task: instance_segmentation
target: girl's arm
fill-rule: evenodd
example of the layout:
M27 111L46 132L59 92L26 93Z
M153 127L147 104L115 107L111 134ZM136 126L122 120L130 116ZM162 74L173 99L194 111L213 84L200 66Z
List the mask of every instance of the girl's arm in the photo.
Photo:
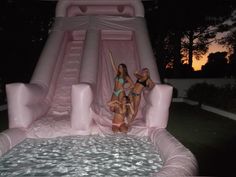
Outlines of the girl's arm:
M117 104L120 105L121 104L118 100L115 100L107 102L107 105L110 106Z
M116 67L112 54L110 50L109 51L109 55L113 69L116 74L118 71L118 69Z
M132 116L134 113L133 104L131 103L126 104L129 106Z
M142 76L137 70L134 74L137 79L143 78L142 77Z
M148 84L148 88L151 89L155 86L155 83L149 78L147 82Z
M121 105L120 106L120 113L123 114L126 112L126 106L127 105L123 104Z

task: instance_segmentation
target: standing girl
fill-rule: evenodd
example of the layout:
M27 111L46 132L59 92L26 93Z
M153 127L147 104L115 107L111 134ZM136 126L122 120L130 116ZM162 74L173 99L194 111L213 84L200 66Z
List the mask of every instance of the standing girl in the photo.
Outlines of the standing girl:
M128 73L127 67L126 65L122 63L117 66L119 67L116 67L111 51L109 51L110 60L111 60L112 67L116 75L115 80L113 93L111 99L111 101L117 100L121 102L122 98L125 96L125 91L126 89L129 90L132 88L133 88L133 82ZM114 110L111 106L110 109L111 111L115 111ZM125 89L125 85L128 84L128 85Z
M155 85L153 81L151 80L149 70L148 68L143 68L141 71L137 72L134 73L134 74L137 79L137 80L129 94L130 99L133 104L134 108L134 113L132 118L129 123L133 121L137 114L139 107L139 103L140 105L142 91L146 88L152 89L154 86Z

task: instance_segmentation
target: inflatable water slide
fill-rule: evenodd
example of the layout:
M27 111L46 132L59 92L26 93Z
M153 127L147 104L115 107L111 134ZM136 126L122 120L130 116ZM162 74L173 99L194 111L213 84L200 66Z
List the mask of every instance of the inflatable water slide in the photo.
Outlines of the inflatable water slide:
M166 130L168 121L169 111L172 95L172 87L161 83L160 80L156 62L151 47L144 15L144 9L141 0L59 0L56 7L56 14L55 21L31 79L30 83L11 83L6 86L7 94L9 118L9 128L0 134L0 155L2 155L27 138L51 138L63 136L76 135L111 134L112 114L108 109L106 104L110 99L112 94L115 74L113 71L109 56L109 51L111 51L116 64L123 63L127 65L131 77L134 81L135 79L132 73L142 68L149 68L152 80L155 82L155 87L150 91L147 90L143 93L139 111L135 120L129 130L128 134L139 136L148 136L152 142L160 151L161 157L165 164L156 176L189 176L197 174L197 162L193 154Z

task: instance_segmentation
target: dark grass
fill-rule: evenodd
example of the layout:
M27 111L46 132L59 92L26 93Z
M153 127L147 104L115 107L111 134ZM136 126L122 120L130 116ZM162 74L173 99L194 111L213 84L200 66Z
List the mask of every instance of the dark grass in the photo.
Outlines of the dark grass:
M4 131L4 130L8 129L8 114L7 110L3 110L5 111L0 111L0 132Z
M171 103L169 120L167 130L174 136L186 147L194 154L198 162L199 168L199 176L236 176L236 166L234 162L236 159L236 121L202 110L197 106L191 106L184 103ZM8 128L7 111L2 111L0 114L0 131L6 130Z
M234 162L236 159L236 121L202 110L196 106L191 106L184 103L172 103L170 109L170 115L167 130L174 136L194 154L199 164L199 175L204 176L236 176L236 167Z

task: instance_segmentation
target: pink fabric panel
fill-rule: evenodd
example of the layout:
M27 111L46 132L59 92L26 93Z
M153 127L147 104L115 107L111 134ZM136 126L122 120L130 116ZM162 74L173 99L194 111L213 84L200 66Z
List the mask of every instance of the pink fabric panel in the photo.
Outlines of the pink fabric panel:
M140 69L140 64L139 51L137 51L135 37L132 32L124 31L119 33L118 31L109 31L107 30L102 32L102 39L99 51L100 51L99 60L99 69L97 82L96 87L95 100L92 107L95 113L100 115L95 117L97 124L105 126L111 126L111 122L113 114L108 110L107 103L111 98L114 88L114 82L115 74L112 68L111 63L108 52L109 50L111 51L117 66L121 63L126 64L128 69L129 74L133 81L136 82L136 79L133 74L135 71ZM149 110L148 114L150 119L151 126L161 127L165 127L168 120L168 110L166 113L166 109L170 105L166 105L161 106L160 104L168 100L168 94L164 96L162 94L170 92L169 95L171 95L171 89L166 90L161 86L159 87L165 90L161 92L157 91L154 91L155 94L151 94L152 96L156 94L155 98L160 100L155 100L155 104L151 104L152 108L147 109ZM145 114L145 109L142 109L147 105L142 94L140 106L137 116L132 126L146 126L145 123L146 119ZM153 61L147 58L146 63L149 67ZM153 119L160 114L160 120ZM151 95L149 100L153 101L155 99L151 99ZM159 111L155 110L159 106ZM147 89L146 92L150 92ZM163 111L162 108L166 108ZM165 101L165 96L167 96ZM156 115L157 111L159 113ZM128 91L125 93L128 94Z
M107 106L107 102L110 101L114 88L114 82L115 74L112 68L110 59L108 51L111 50L113 56L116 64L118 67L118 64L123 63L127 65L128 71L132 79L135 79L133 74L138 68L139 70L139 65L138 58L135 46L133 41L129 40L102 40L100 47L100 54L98 70L99 70L97 78L97 82L94 101L92 107L96 114L100 115L94 118L97 124L111 127L112 114L109 110Z
M12 83L14 84L7 84L6 87L8 102L9 125L10 128L24 127L25 128L29 126L35 119L45 113L48 107L48 103L42 101L44 99L46 94L46 90L40 86L36 84L34 84Z
M85 15L100 15L98 14L105 15L103 14L110 15L114 15L131 17L135 16L134 8L129 5L109 6L106 5L102 6L103 5L98 6L90 5L91 6L85 5L79 5L77 6L72 6L68 8L68 11L67 16L70 17Z
M13 147L25 139L26 137L25 131L17 128L8 129L0 133L0 156L1 156Z
M147 101L147 105L145 106L145 110L146 124L148 127L165 128L166 128L168 122L169 114L169 108L171 101L172 97L172 93L173 87L163 84L156 84L154 88L152 90L148 95Z
M108 29L106 30L102 30L101 38L102 42L104 40L110 40L117 41L115 40L122 41L120 40L131 41L133 38L133 31L121 30L116 30L112 29L108 30Z
M90 128L92 120L91 115L91 104L93 99L93 95L92 90L90 85L86 84L80 84L76 85L73 85L72 88L72 105L71 120L71 124L72 128L79 130L87 130Z
M86 32L85 30L74 30L73 32L72 30L71 39L74 40L79 41L77 40L81 41L84 41L85 40Z
M119 0L121 1L113 0L59 0L59 1L56 8L56 17L64 17L69 16L73 14L77 14L88 15L94 14L99 15L109 15L112 13L112 15L118 15L123 16L121 15L127 14L139 17L144 17L144 9L142 4L140 0ZM98 7L103 6L103 11ZM117 7L114 11L114 6L118 6ZM109 6L105 8L104 9L105 6ZM73 12L68 12L70 10ZM75 7L78 6L80 7Z
M165 129L150 129L149 136L154 144L159 150L159 152L164 162L163 168L155 175L160 176L192 176L197 175L198 171L198 166L197 161L193 154L185 147L174 137Z

